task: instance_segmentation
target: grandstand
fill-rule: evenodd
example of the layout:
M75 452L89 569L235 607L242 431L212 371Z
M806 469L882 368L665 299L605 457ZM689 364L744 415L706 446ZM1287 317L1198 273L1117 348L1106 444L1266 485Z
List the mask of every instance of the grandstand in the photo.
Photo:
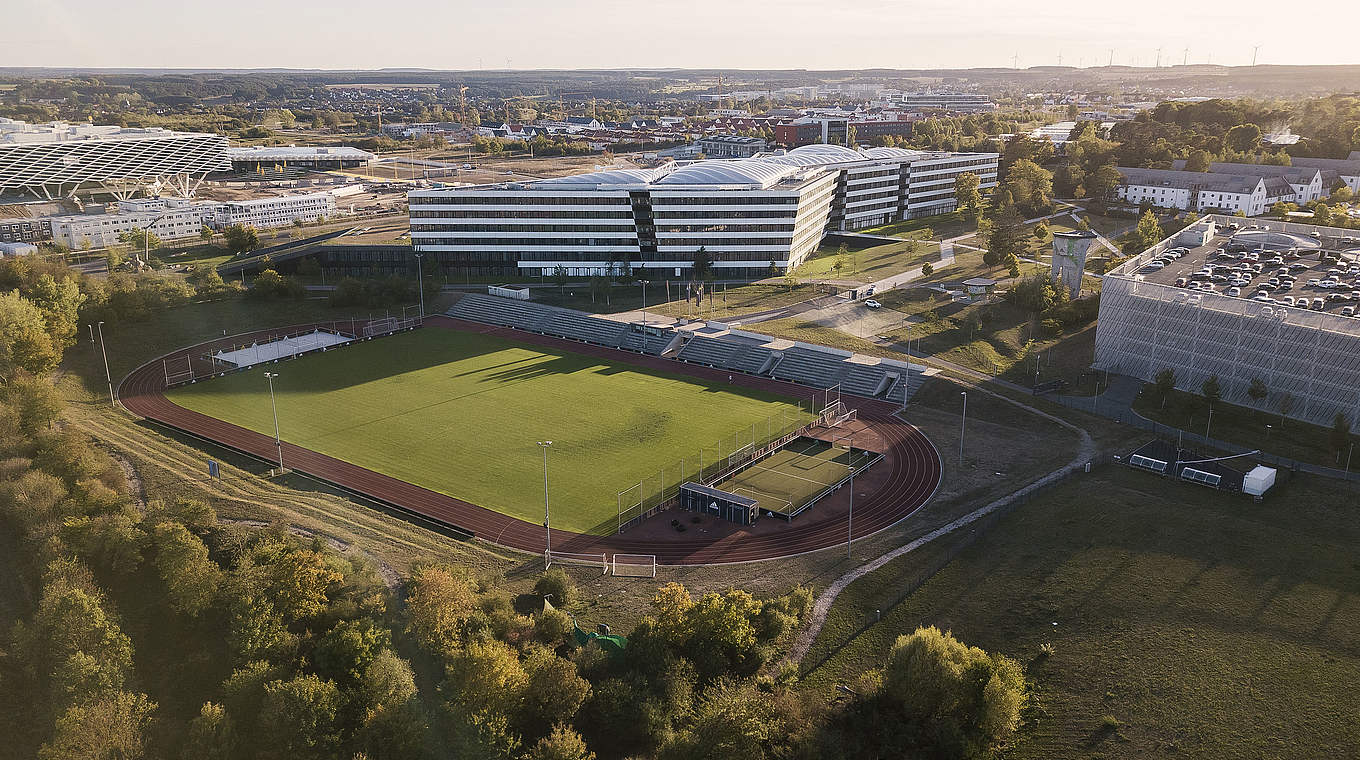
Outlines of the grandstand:
M933 371L920 365L869 356L712 325L678 330L670 328L615 321L571 310L526 301L479 294L466 294L447 312L448 316L670 358L714 368L777 379L822 389L838 388L845 393L905 403Z

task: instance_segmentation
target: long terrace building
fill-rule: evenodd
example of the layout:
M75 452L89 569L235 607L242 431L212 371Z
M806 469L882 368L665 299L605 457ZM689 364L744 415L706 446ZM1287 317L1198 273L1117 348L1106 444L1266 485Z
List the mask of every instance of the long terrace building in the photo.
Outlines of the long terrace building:
M857 150L831 145L813 145L783 153L736 160L712 160L645 170L606 171L530 182L410 191L409 200L414 251L429 254L447 270L469 275L548 274L560 266L575 276L623 269L678 277L691 267L697 250L704 247L720 277L756 277L797 266L817 249L827 231L862 229L896 220L953 210L955 178L966 171L979 175L983 189L995 186L998 155L937 153L888 148Z
M26 194L41 198L72 196L79 189L99 190L124 200L140 189L148 188L154 196L165 187L187 198L208 173L229 169L226 138L217 134L179 132L156 128L130 128L56 122L36 125L0 117L0 194Z

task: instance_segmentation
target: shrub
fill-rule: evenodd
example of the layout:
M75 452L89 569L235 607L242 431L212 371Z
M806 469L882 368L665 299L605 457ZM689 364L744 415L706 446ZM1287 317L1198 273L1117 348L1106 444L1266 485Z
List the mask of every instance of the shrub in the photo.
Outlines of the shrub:
M554 606L563 607L573 606L579 599L579 592L570 577L562 569L554 568L542 574L536 582L534 588L534 594L545 597L551 595L550 601Z

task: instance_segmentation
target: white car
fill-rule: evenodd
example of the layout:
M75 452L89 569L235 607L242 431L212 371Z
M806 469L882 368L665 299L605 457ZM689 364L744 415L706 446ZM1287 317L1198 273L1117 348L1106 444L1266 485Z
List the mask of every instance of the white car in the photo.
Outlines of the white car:
M874 309L881 307L881 303L873 299L869 299L864 302L864 304L866 307Z

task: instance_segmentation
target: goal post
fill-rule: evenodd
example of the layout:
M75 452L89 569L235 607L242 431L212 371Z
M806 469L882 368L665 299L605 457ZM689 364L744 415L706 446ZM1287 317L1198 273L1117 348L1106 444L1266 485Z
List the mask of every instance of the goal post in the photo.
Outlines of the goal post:
M657 565L656 555L644 554L616 554L612 556L611 574L615 576L636 577L646 577L655 578Z
M602 570L602 574L608 574L610 570L610 564L605 553L596 554L592 553L574 553L549 550L544 552L545 570L549 568L554 564L565 565L572 565L592 567L598 567Z

